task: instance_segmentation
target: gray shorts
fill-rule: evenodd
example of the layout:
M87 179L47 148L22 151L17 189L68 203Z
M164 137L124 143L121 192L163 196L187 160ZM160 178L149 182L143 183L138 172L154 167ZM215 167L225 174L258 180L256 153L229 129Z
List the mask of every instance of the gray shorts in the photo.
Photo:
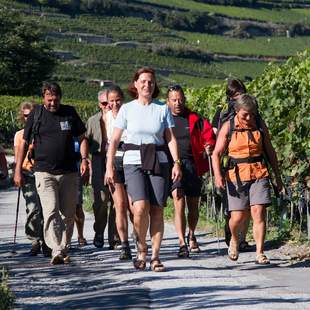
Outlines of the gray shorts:
M155 175L149 174L145 172L141 169L141 165L124 165L125 181L127 188L127 192L131 198L132 202L143 200L148 200L151 205L157 205L164 208L169 192L169 164L161 164L162 175Z
M268 178L262 178L264 179L259 179L251 181L247 181L243 182L241 188L237 186L237 183L227 182L228 209L230 211L236 211L240 210L240 211L248 209L254 205L267 205L271 203L271 192L269 180Z

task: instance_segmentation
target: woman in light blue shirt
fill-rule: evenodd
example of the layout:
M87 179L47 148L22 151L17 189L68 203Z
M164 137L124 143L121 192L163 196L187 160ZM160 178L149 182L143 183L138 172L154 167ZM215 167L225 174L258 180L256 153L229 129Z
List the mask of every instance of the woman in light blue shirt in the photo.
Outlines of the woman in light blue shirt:
M147 249L146 236L149 225L152 244L152 253L150 265L151 269L158 272L166 270L159 258L159 253L164 230L163 211L169 191L169 166L167 154L168 148L174 162L172 170L172 178L174 182L182 177L177 143L173 131L174 123L171 113L166 104L155 99L159 93L154 70L150 68L140 68L134 75L132 83L129 87L129 92L134 100L122 106L117 116L108 152L106 175L106 183L115 184L115 175L113 164L116 151L124 129L127 133L124 146L125 153L123 160L127 191L131 201L131 209L134 219L134 228L137 235L138 245L137 255L134 261L134 267L139 270L144 270L146 266Z

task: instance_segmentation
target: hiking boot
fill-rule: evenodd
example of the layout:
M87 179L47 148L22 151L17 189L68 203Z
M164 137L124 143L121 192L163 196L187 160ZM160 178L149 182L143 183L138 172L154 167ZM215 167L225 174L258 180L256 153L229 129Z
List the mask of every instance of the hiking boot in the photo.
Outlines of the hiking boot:
M46 257L51 257L52 255L52 250L47 246L45 242L43 242L42 245L42 252L45 258Z
M129 246L127 247L121 248L120 257L119 255L119 260L131 260L132 258L131 250Z
M63 255L59 253L59 254L54 255L52 258L50 263L52 264L50 265L64 264L64 257Z
M37 256L40 252L41 248L40 243L39 241L33 241L31 246L30 255L33 256Z
M98 248L102 248L104 244L104 239L103 234L97 233L96 232L93 242L94 246Z

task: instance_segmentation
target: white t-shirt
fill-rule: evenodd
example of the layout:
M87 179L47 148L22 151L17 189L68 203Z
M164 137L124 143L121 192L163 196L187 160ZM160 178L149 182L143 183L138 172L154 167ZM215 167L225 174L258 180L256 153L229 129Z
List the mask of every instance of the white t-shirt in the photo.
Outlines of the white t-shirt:
M115 126L116 118L113 117L113 114L111 110L109 110L106 114L106 128L108 143L109 144L111 140L113 132L113 130ZM124 152L120 150L117 150L115 156L120 157L124 156ZM121 137L120 141L123 142L125 141L126 137L126 130L124 130Z
M120 129L127 130L126 137L124 142L138 145L145 144L165 145L164 134L164 129L174 127L174 123L172 115L167 105L164 103L154 99L150 104L145 105L137 100L134 100L121 107L114 124L115 127ZM141 160L140 151L136 150L132 150L125 152L123 164L141 164ZM162 151L158 151L157 153L160 163L168 162L166 154Z

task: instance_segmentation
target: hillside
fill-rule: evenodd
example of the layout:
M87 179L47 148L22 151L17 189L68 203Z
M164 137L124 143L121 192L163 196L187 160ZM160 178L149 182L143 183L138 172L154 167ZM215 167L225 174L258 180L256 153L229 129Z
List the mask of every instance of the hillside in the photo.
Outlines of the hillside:
M217 5L226 1L212 1L172 0L168 2L159 0L113 1L39 1L14 1L0 0L0 4L21 14L21 18L34 21L43 32L46 40L51 46L58 61L53 77L60 82L67 97L85 99L94 97L99 88L98 80L111 80L125 87L130 79L135 68L145 65L154 67L158 73L161 84L179 83L191 87L198 87L221 81L230 76L237 76L248 81L260 75L269 61L284 61L288 57L310 46L310 10L308 1L294 1L294 5L289 1L243 1L246 6L241 7L241 1L234 1L238 6Z

